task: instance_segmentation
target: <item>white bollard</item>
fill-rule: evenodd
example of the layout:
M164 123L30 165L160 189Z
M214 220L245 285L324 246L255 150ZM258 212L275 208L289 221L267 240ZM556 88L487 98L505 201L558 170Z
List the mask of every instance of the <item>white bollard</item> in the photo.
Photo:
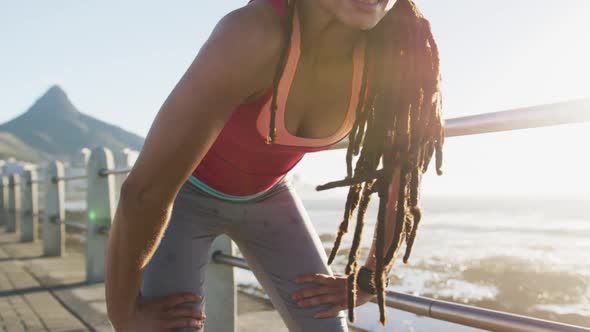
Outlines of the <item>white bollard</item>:
M205 286L205 294L204 311L209 313L205 325L205 332L225 331L230 332L237 332L237 284L234 267L227 265L212 262L210 257L210 261L206 269ZM226 235L220 235L214 241L210 250L209 257L216 251L221 251L232 256L236 254L236 247L232 240Z
M0 226L7 226L8 211L9 207L8 201L9 193L9 180L7 176L0 176Z
M105 273L105 263L108 234L115 210L115 198L114 175L101 175L101 171L113 169L114 163L112 152L108 149L103 147L93 149L90 156L87 167L87 219L86 278L88 282L100 282L104 281Z
M28 170L23 173L21 182L22 200L22 211L21 242L33 242L37 240L39 211L38 202L38 178L36 170Z
M8 202L9 206L9 215L8 222L6 226L6 231L12 233L18 233L20 230L21 208L20 187L20 176L17 174L13 174L9 176L9 198Z
M64 166L62 162L58 161L51 161L45 169L44 183L45 193L45 207L43 221L43 252L45 256L62 256L65 252L65 226L63 222L65 218L65 186L64 181L56 181L56 179L63 178L65 174Z

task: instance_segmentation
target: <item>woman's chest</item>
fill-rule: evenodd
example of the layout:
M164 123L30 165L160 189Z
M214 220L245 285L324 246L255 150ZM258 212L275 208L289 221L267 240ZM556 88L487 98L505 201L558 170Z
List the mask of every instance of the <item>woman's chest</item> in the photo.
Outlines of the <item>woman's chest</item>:
M309 64L302 58L295 72L283 114L283 118L278 118L277 121L282 121L285 128L290 135L306 138L323 138L331 136L341 128L347 115L352 89L352 59L319 65Z

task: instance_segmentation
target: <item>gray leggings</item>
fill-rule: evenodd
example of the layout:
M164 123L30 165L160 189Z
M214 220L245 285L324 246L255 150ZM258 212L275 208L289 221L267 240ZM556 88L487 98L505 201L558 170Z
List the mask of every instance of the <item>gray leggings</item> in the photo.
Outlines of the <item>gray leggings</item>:
M291 182L287 176L262 196L247 202L231 202L214 197L188 182L184 184L175 200L170 222L161 243L144 271L141 287L142 296L149 298L162 296L177 292L194 292L206 298L203 285L210 246L217 235L226 234L235 242L290 331L321 332L348 332L345 310L341 311L337 317L316 319L313 314L331 307L331 303L301 309L291 298L292 293L299 289L314 286L314 284L297 284L293 281L299 274L313 272L332 275L323 246ZM195 305L197 309L203 310L203 303ZM198 331L194 329L183 329L179 331Z

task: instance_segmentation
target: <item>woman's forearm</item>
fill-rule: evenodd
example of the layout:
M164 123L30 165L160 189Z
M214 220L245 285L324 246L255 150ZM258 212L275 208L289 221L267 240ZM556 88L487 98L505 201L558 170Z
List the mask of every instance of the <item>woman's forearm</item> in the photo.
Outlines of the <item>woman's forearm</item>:
M108 315L116 330L124 331L128 329L126 325L131 319L139 291L142 273L145 266L150 259L157 247L169 218L169 210L164 203L141 202L134 190L122 190L121 197L114 219L108 241L106 265L106 278L105 282L107 309Z

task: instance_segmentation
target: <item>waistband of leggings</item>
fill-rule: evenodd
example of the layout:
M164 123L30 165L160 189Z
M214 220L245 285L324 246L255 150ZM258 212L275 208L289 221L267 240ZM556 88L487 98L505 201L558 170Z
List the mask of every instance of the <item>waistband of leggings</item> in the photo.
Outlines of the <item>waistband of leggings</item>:
M271 195L277 191L282 187L286 186L290 186L289 180L285 174L279 181L269 188L264 191L252 195L242 196L231 195L223 193L209 186L199 179L192 174L187 181L192 187L198 190L203 194L212 197L220 199L225 201L236 202L253 202L261 200Z

